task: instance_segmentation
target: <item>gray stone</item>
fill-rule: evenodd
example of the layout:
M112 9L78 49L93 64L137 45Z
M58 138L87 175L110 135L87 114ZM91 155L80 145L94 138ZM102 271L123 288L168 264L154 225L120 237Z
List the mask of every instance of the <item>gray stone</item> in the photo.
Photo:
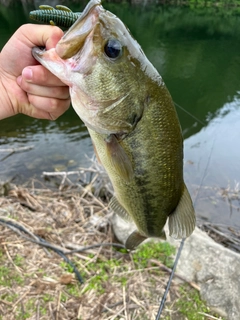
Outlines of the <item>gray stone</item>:
M197 228L193 233L185 242L177 268L177 273L189 281L195 282L200 288L200 294L202 298L212 310L214 310L220 315L225 317L229 320L235 320L240 319L240 255L224 247L213 240L204 232ZM125 223L121 218L114 214L112 220L113 229L117 238L124 244L128 236L135 228L134 224ZM181 241L176 241L171 238L167 238L169 242L177 247L178 247ZM167 229L165 234L168 234Z
M240 319L240 255L224 247L213 240L204 232L196 228L193 234L186 241L176 271L190 281L196 282L200 287L200 293L202 298L206 301L210 308L222 311L221 313L227 315L227 319L232 320Z

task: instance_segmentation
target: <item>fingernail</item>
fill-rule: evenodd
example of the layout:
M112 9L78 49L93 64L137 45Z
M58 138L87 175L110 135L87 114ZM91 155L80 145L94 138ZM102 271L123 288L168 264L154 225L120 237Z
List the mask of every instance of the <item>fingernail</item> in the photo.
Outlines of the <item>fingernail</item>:
M22 78L22 76L18 76L20 77L17 77L17 83L20 87L21 86Z
M22 74L22 75L25 79L25 80L30 82L32 79L33 73L32 69L27 67L28 68L23 69Z

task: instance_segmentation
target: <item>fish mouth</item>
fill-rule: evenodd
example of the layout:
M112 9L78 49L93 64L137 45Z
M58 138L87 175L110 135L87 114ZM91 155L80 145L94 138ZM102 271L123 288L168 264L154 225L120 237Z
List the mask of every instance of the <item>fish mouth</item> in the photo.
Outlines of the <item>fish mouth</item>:
M92 36L95 28L99 23L99 14L105 11L101 4L101 0L91 0L87 5L78 19L64 35L55 47L46 51L44 47L34 47L32 50L33 57L54 74L66 84L71 86L71 81L69 75L71 70L83 73L87 73L91 67L88 63L86 66L84 59L80 58L82 50L88 38L90 39L85 47L88 48L86 55L89 56L91 51L90 38L92 32Z
M74 56L80 51L84 44L86 39L98 23L99 19L99 16L101 12L105 11L101 4L101 0L91 0L85 8L81 15L78 19L72 26L64 35L58 43L56 47L56 52L60 58L64 59L68 59Z

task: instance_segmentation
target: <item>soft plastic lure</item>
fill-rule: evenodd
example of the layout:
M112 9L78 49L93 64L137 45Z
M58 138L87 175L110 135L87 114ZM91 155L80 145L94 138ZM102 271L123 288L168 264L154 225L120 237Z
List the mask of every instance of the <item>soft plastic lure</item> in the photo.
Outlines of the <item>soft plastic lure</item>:
M29 14L30 19L43 23L48 24L59 26L59 27L67 29L72 26L73 23L78 19L81 14L81 12L73 12L72 10L65 6L61 5L57 5L56 8L52 7L48 5L41 5L38 10L31 11Z

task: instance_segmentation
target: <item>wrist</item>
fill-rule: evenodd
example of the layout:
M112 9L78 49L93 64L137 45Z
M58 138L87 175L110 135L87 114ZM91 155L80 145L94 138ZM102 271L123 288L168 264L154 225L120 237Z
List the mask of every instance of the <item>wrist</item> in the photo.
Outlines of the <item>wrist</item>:
M11 116L14 115L14 112L6 87L5 88L3 77L0 72L0 109L0 120Z

